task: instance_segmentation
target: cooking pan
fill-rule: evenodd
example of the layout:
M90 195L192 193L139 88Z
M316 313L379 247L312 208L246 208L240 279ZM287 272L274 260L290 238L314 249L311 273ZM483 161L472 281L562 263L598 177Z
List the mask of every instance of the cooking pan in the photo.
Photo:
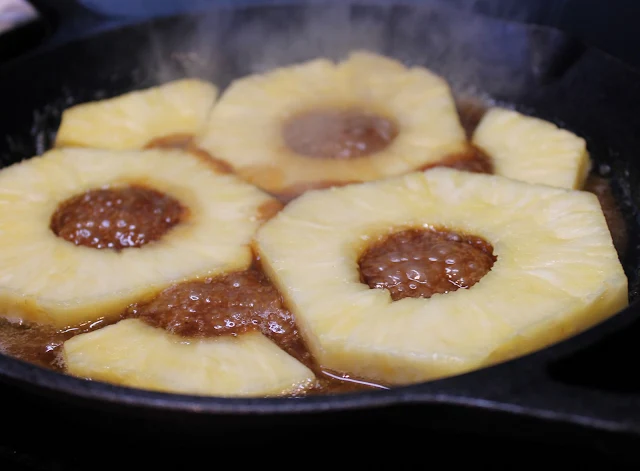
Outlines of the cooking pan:
M74 435L47 433L39 448L74 445L74 456L81 456L82 443L137 443L157 450L163 440L190 440L194 443L238 444L249 431L252 436L287 437L287 443L308 442L315 433L331 443L360 434L369 440L399 438L403 432L447 440L451 433L483 433L485 437L516 437L551 444L562 442L564 450L583 445L629 462L640 437L640 385L634 370L640 337L639 272L640 134L640 75L619 61L553 29L464 12L438 2L365 2L349 5L342 3L333 6L315 5L224 6L197 13L161 18L93 32L76 39L51 42L0 66L0 162L4 166L41 153L52 145L62 110L76 103L113 96L185 76L202 77L223 87L236 77L319 56L339 58L353 48L367 48L427 67L447 77L458 95L478 95L554 122L586 138L597 172L611 179L612 188L629 227L629 246L622 261L629 280L630 306L608 320L579 335L538 352L502 364L455 377L393 389L304 398L230 399L158 393L76 379L0 354L0 395L7 401L19 401L20 415L2 427L9 443L32 443L36 427L64 423ZM9 421L13 407L6 407L4 420ZM117 447L99 458L107 461Z

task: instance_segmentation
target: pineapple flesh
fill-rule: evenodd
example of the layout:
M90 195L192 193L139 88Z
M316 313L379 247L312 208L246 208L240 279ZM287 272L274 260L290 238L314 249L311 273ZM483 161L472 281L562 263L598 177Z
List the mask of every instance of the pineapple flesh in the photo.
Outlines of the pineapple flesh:
M598 199L591 193L530 184L494 175L473 174L443 167L392 178L308 193L294 201L257 231L256 245L265 270L282 293L297 322L304 339L321 366L389 384L405 384L454 375L513 358L560 341L607 318L627 306L627 279L615 251ZM489 272L472 287L422 298L407 298L393 301L388 289L372 289L361 281L357 260L372 242L385 235L406 229L436 227L480 237L492 245L496 260Z
M368 52L358 51L337 64L323 58L238 79L225 91L214 108L203 133L197 141L198 146L217 158L226 161L246 180L274 194L298 194L309 188L318 188L353 182L367 181L403 173L431 165L450 155L467 150L465 132L460 123L450 88L444 79L421 67L408 68L397 61ZM318 155L306 155L287 138L290 133L305 146L316 150ZM362 150L368 146L358 136L369 133L384 141L371 146L368 153ZM345 133L343 141L332 146L324 140L334 140L341 132Z
M145 300L172 283L248 268L253 258L249 243L262 220L263 209L275 203L272 197L231 175L218 173L204 160L178 150L112 151L80 148L55 150L0 170L0 244L4 249L0 253L0 316L62 327L119 315L130 303ZM118 251L77 245L55 235L49 223L61 202L96 188L125 186L131 184L141 184L173 197L188 209L187 217L157 240L140 247L131 247Z
M570 189L582 189L591 168L591 163L585 140L566 130L559 128L552 123L534 117L526 116L518 112L501 108L492 108L483 117L472 138L474 144L492 157L495 174L535 184L541 184Z
M142 149L152 141L170 136L188 138L197 135L202 129L218 95L218 89L211 83L195 79L182 79L146 89L127 93L113 98L80 104L67 109L63 113L55 143L55 147L85 147L115 150L129 150Z
M164 392L227 397L276 396L299 393L315 385L315 376L308 368L286 353L259 332L250 332L235 336L187 339L168 333L162 329L153 327L138 319L127 319L97 331L78 335L64 343L62 353L68 373L79 377L112 383L120 385Z

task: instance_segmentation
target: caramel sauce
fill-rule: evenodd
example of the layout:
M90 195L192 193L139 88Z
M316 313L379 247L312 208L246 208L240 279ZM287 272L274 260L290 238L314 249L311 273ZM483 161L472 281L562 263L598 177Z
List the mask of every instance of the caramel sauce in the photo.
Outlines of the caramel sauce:
M251 329L259 330L314 371L318 378L318 386L305 394L333 394L387 387L342 373L322 368L314 362L299 333L294 319L280 295L265 276L257 259L250 269L202 281L193 281L171 286L145 305L131 305L120 318L135 317L179 335L202 337L214 335L237 335ZM372 244L359 259L362 281L374 289L388 289L394 300L410 297L427 297L473 286L490 270L496 259L490 244L480 238L439 230L412 229L389 235ZM136 220L135 230L127 235L96 231L103 221L118 221L116 214L130 216L157 206L159 200L143 191L135 190L122 198L109 192L80 195L52 217L51 229L71 242L98 248L116 248L135 247L161 236L163 226L153 219L148 230ZM386 147L398 133L393 123L351 112L338 112L338 125L326 125L327 116L310 115L283 133L296 140L293 144L303 155L325 158L353 158L368 155ZM103 319L58 331L47 326L13 322L0 318L0 351L25 361L63 372L64 368L59 353L63 342L76 335L98 329L117 321L108 322ZM584 189L598 195L617 250L622 256L628 245L627 227L606 179L591 175ZM231 165L215 158L196 146L190 134L176 134L151 140L145 148L179 148L200 157L219 172L233 172ZM468 151L447 157L441 162L422 169L443 166L484 173L493 173L491 158L471 146ZM267 220L278 212L282 206L306 191L357 182L314 182L296 186L277 196L281 202L267 202L260 208L258 218ZM486 108L478 99L464 99L457 102L461 122L468 136L472 135ZM173 207L164 223L166 227L183 217L170 201L160 207ZM309 139L296 137L315 121L323 125ZM327 144L315 142L319 135L327 138ZM111 201L111 207L99 207Z
M461 125L464 129L468 139L471 139L475 130L485 114L487 110L487 104L478 98L470 96L458 96L456 99L456 106Z
M361 281L373 289L388 289L394 302L407 297L418 298L428 298L438 293L446 293L471 287L490 271L496 259L493 253L493 247L482 238L459 234L451 231L425 228L404 230L383 237L367 248L358 261L361 277Z
M466 151L459 153L450 155L438 162L421 167L419 170L426 170L439 167L446 167L469 172L477 173L494 174L494 169L493 162L489 156L476 146L469 144Z
M278 193L274 193L273 196L279 199L284 204L286 204L300 196L308 191L314 190L325 189L342 186L355 183L362 183L358 181L315 181L313 182L306 182L291 186Z
M276 215L280 211L284 208L284 204L277 200L273 199L267 201L258 207L257 214L258 219L262 221L266 221L270 219Z
M585 183L584 190L595 194L598 198L609 229L612 236L612 240L618 254L621 259L624 257L628 249L629 239L627 227L624 217L614 198L609 181L605 178L597 175L591 174Z
M293 356L301 360L309 356L298 333L293 316L285 306L282 297L260 270L253 268L245 271L230 273L218 277L205 279L201 281L189 281L171 286L160 293L152 300L145 304L131 306L123 317L139 318L150 325L162 328L172 334L193 338L202 338L229 335L237 336L249 331L259 331L271 339Z
M198 157L213 168L215 172L225 174L230 174L234 173L234 169L230 164L223 160L216 158L203 149L200 148L193 144L188 146L185 150L195 156Z
M233 167L228 163L211 155L206 151L197 146L194 141L194 136L190 134L184 134L179 133L151 139L145 146L144 149L176 149L185 151L203 160L206 164L211 166L218 173L234 173Z
M50 219L50 227L54 234L74 244L100 249L110 249L121 250L126 248L139 247L151 242L158 240L172 228L187 217L188 211L175 198L152 189L137 184L124 187L95 189L73 197L61 203Z
M193 134L179 133L157 137L148 142L144 147L146 149L151 149L158 148L163 149L172 148L186 150L189 146L193 145L194 138Z
M371 382L343 373L323 368L314 361L299 332L293 316L286 306L280 294L265 276L257 258L249 269L199 281L190 281L170 286L146 304L133 304L118 318L108 321L102 319L59 330L43 325L33 325L24 322L16 323L0 318L0 352L55 371L64 372L64 363L60 354L63 343L76 335L93 331L127 318L138 318L150 325L187 338L205 338L226 335L238 335L251 330L260 331L288 353L311 369L317 377L316 385L310 389L297 394L302 395L333 394L375 389L386 389L385 385Z
M315 394L345 392L384 387L349 375L321 368L314 360L299 332L293 315L287 308L281 295L264 274L258 256L248 270L226 274L213 278L176 284L164 290L148 303L130 306L120 318L137 318L154 327L162 328L172 334L190 338L206 338L228 335L237 336L249 331L259 331L270 339L286 352L311 369L317 377L317 383L315 387L300 394Z
M493 163L490 157L480 149L470 144L467 149L463 152L446 156L441 161L423 166L416 169L416 171L424 171L432 168L441 167L447 167L470 172L492 174L494 171ZM356 180L344 181L322 181L303 182L289 187L280 192L271 195L280 200L284 205L305 193L312 190L325 189L333 187L338 187L361 182Z
M295 115L283 125L282 134L285 142L290 149L298 154L313 158L338 159L348 159L366 156L376 153L384 149L391 143L398 133L395 123L386 118L355 109L343 110L325 109L327 110L314 110Z
M13 322L0 317L0 352L40 366L64 373L64 365L59 353L63 343L76 335L93 331L113 323L101 319L91 322L87 322L74 327L69 327L57 330L49 326L32 324L25 322Z

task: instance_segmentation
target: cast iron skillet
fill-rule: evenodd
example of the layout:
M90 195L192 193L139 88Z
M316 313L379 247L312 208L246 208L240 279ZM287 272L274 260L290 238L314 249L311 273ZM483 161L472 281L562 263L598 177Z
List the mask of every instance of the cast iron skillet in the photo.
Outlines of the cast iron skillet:
M586 138L598 172L612 178L614 189L630 227L630 247L623 262L630 281L630 306L618 315L578 336L528 356L476 372L428 383L363 393L295 399L221 399L157 393L80 380L0 355L0 380L58 408L71 409L82 413L64 416L67 421L83 421L105 430L118 429L118 433L217 437L250 427L254 430L286 430L294 425L299 433L328 424L384 424L388 427L412 427L416 430L465 430L586 442L619 450L640 435L640 397L634 369L635 339L640 328L638 297L638 206L640 195L639 133L640 75L601 52L589 49L551 29L466 14L440 6L378 5L368 3L349 6L280 6L214 9L207 13L164 18L107 31L53 47L45 47L0 67L0 162L4 166L45 151L52 144L62 109L75 103L107 97L183 76L203 77L223 86L237 76L322 55L337 58L353 48L368 48L416 64L425 65L449 78L458 93L480 93L561 125Z

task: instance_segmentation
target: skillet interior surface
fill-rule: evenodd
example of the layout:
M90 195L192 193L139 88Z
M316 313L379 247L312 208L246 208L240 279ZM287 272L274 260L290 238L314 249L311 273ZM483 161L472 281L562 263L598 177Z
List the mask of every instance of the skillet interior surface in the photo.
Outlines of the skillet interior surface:
M242 9L219 9L207 15L171 17L102 33L49 50L44 49L0 68L0 130L0 163L5 166L45 151L51 146L63 109L76 103L108 97L186 76L206 78L223 87L236 77L319 56L339 58L353 48L365 48L393 56L412 64L425 65L448 78L457 93L477 95L560 124L586 139L598 172L610 178L630 229L630 247L623 263L630 282L630 307L607 322L575 338L535 354L474 373L435 382L383 391L299 399L219 399L152 393L71 378L0 355L0 377L39 393L80 404L112 408L135 406L140 414L159 414L165 419L172 413L192 413L194 421L206 421L207 415L238 417L253 421L259 416L269 416L273 427L274 414L351 410L351 417L363 408L391 409L399 405L464 406L464 414L487 411L556 420L625 432L640 432L640 403L631 394L640 390L636 384L589 383L593 376L594 360L580 360L580 355L597 355L596 362L609 372L618 355L631 355L633 351L604 354L608 334L631 336L637 330L639 249L637 208L640 201L640 166L635 158L640 146L640 117L633 109L640 101L640 77L619 62L599 52L583 48L555 30L463 14L441 7L353 5L328 9L320 7L253 7ZM431 423L439 423L437 414L429 416Z

